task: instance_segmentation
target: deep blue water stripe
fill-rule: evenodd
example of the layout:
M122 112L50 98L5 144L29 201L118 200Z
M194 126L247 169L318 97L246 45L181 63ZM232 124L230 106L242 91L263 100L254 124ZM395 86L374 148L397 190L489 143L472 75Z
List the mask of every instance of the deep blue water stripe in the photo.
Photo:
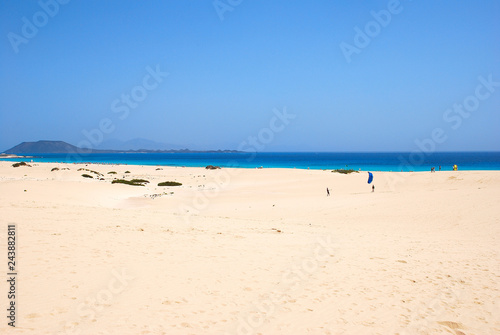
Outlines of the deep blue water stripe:
M234 166L245 168L254 168L258 167L271 168L325 169L336 169L343 168L379 171L429 171L432 166L438 170L440 165L444 171L451 171L454 164L458 165L459 170L500 170L500 152L451 152L427 154L423 153L325 153L320 153L180 153L121 153L76 155L58 154L36 154L26 161L43 162L65 162L69 163L80 162L121 164L138 165L156 165L202 167L209 165L216 165L224 167ZM21 159L8 159L13 162Z

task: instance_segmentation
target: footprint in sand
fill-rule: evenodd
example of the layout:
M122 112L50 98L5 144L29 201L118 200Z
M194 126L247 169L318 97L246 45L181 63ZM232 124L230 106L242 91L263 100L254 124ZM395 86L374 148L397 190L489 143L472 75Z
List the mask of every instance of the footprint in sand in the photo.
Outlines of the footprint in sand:
M443 326L450 332L453 334L458 335L466 335L465 331L465 327L462 324L450 321L438 321L437 323Z

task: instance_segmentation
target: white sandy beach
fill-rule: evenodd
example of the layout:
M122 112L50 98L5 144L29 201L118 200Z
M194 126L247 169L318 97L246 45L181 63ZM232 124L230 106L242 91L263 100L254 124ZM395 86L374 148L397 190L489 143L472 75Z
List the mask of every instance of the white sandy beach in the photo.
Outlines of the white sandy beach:
M0 334L500 334L500 171L472 171L397 173L374 173L375 193L368 184L366 172L344 175L328 171L284 169L232 169L210 170L194 168L118 165L37 163L16 168L6 161L0 163L0 209L1 213L0 246L3 251L2 277L7 277L7 224L17 224L17 264L16 329L7 325L7 281L1 280L0 302L3 311ZM112 178L149 179L147 187L111 184ZM79 167L103 173L104 180L83 178ZM184 185L177 187L158 187L158 182L177 181ZM326 187L330 188L332 196L326 197Z

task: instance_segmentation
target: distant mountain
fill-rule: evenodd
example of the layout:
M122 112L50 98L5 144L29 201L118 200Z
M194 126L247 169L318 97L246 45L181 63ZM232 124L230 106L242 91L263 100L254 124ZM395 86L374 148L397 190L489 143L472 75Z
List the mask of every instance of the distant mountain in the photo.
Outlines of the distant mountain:
M186 153L205 152L239 152L232 150L223 150L201 151L193 151L188 149L174 150L154 150L141 148L136 150L94 149L90 150L77 147L62 141L50 141L43 140L36 142L24 142L4 152L6 154L35 154L58 153L114 153L127 152L131 153L135 152L140 153L169 153L182 152Z
M43 153L74 153L78 152L78 147L72 145L62 141L50 141L42 140L37 142L24 142L12 148L5 151L6 154L23 154L28 153L32 154Z

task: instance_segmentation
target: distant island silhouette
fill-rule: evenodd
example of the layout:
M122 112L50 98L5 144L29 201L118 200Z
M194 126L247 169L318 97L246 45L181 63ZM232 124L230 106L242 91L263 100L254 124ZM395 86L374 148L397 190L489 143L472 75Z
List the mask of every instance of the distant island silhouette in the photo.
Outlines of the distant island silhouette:
M23 142L3 152L6 154L37 154L60 153L76 153L80 154L101 153L237 153L242 151L232 150L213 150L199 151L187 149L153 150L148 149L128 150L98 149L81 148L62 141L57 141L42 140L35 142Z

